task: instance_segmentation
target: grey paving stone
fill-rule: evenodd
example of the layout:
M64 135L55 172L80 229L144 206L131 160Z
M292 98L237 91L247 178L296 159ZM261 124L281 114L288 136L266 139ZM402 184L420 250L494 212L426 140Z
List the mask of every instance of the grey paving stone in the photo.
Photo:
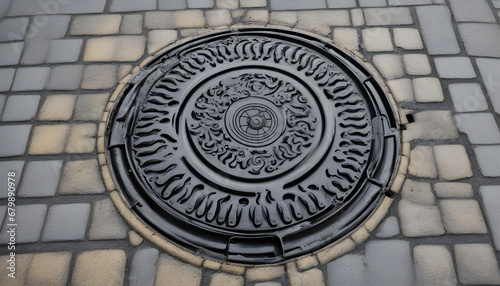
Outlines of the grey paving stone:
M104 11L106 0L97 0L75 1L39 1L36 6L33 4L33 0L17 0L13 2L8 14L9 16L20 15L28 15L49 14L73 14L100 13Z
M460 49L452 26L450 9L444 6L420 6L416 8L421 30L428 52L433 55L438 54L456 54L460 52ZM435 28L439 26L439 30Z
M3 108L4 108L5 103L7 98L6 95L0 95L0 116L1 118Z
M48 53L46 60L47 63L64 63L75 62L78 60L83 42L83 39L64 39L62 40L52 40L50 43Z
M181 10L187 8L187 5L186 0L158 0L158 9L163 10Z
M500 162L500 145L491 145L489 146L479 146L474 148L475 154L476 154L476 158L479 164L481 172L484 176L489 177L500 177L500 164L497 162Z
M17 69L10 68L6 68L4 69L0 69L0 91L6 91L10 90L16 70Z
M50 72L50 67L31 67L29 68L21 68L17 69L17 70L11 90L16 91L24 91L39 90L43 90L47 82Z
M488 233L486 225L479 206L478 202L474 200L465 200L462 199L458 200L442 200L440 203L441 210L443 215L443 219L446 230L450 233L455 234L484 234Z
M82 80L83 69L83 65L65 65L63 66L59 66L52 68L50 78L46 88L50 90L74 90L78 89Z
M117 84L117 74L118 66L110 64L108 65L89 65L85 67L82 83L81 85L82 89L107 89L112 87Z
M407 129L403 131L403 135L407 140L411 141L416 139L429 140L454 139L458 138L458 133L455 127L450 111L442 110L432 110L428 111L422 111L414 114L415 122L406 125Z
M0 157L5 157L21 155L25 153L27 143L30 133L32 125L8 125L6 126L0 126L0 146L3 146L0 149Z
M374 285L384 285L388 286L393 285L413 285L413 274L411 252L408 242L399 240L384 240L382 241L369 241L366 246L367 281L370 281Z
M177 31L173 30L151 30L148 34L148 39L147 43L148 53L150 54L154 53L159 50L174 42L177 38ZM209 12L227 12L227 17L230 24L231 18L229 12L221 10L216 10L214 11L207 11L207 22L211 26L210 18L208 16L210 14ZM214 19L217 20L225 19L219 16L221 15L215 15ZM224 24L220 25L216 24L212 26L215 26L223 26Z
M487 220L489 226L491 230L496 249L500 251L500 212L498 211L500 208L500 185L494 185L492 186L480 186L480 192L482 197Z
M142 32L143 15L138 14L135 14L131 15L124 15L122 21L120 29L121 34L141 34Z
M196 9L203 8L213 8L214 6L214 0L187 0L187 4L188 8Z
M457 22L488 22L495 23L496 20L488 4L485 0L469 0L465 1L457 0L451 0L450 4L454 17Z
M398 223L397 218L393 216L390 216L383 221L377 229L376 234L375 232L376 237L383 238L389 238L397 235L401 232L400 231Z
M24 165L24 161L0 161L0 174L6 174L10 172L14 172L16 177L12 177L16 180L17 184L15 185L19 185L19 183ZM7 198L8 196L8 188L7 184L0 184L0 199Z
M0 207L0 225L4 225L4 223L3 223L7 210L7 206L5 205L1 206ZM7 223L6 221L5 224Z
M103 111L109 98L109 94L83 94L78 96L77 101L75 106L75 110L74 119L77 120L81 120L88 121L86 120L94 121L99 120L102 116Z
M117 0L112 0L110 8L110 12L119 12L138 11L151 10L155 10L157 6L156 0L143 0L139 1Z
M128 237L128 225L124 222L123 218L119 215L116 209L113 205L110 199L106 199L94 203L93 212L93 216L91 226L89 232L89 239L92 240L115 239L123 239Z
M403 0L405 1L397 0L388 0L390 6L406 6L421 5L432 4L432 0Z
M63 169L63 173L60 185L59 186L59 193L64 194L88 194L103 193L105 189L102 181L98 163L96 159L72 161L66 163Z
M500 9L500 0L491 0L491 1L493 4L495 8Z
M29 18L22 17L24 18L11 18L3 19L0 23L0 41L16 41L23 40L26 33L28 22L29 24ZM6 2L2 0L0 6Z
M498 263L492 248L489 244L456 244L454 248L457 270L460 283L469 285L488 284L493 284L497 285L500 284L500 272L498 267Z
M476 61L488 94L494 109L497 114L500 114L500 59L476 59Z
M419 245L413 249L416 277L416 285L432 285L453 286L457 284L457 280L452 257L446 246L436 245Z
M72 23L70 31L70 35L101 35L118 34L122 18L122 15L87 15L75 17Z
M90 208L90 204L82 203L77 204L68 204L54 205L49 208L47 219L44 229L42 240L45 241L57 241L80 240L84 239L87 222L89 218Z
M369 8L364 10L365 21L368 26L374 26L397 25L407 25L413 23L409 8Z
M469 58L467 57L442 57L434 59L436 67L438 73L440 78L475 78L476 74Z
M37 161L29 162L26 168L19 190L18 197L44 197L53 196L56 192L59 181L60 173L61 173L62 161L57 160L55 161Z
M17 65L19 62L21 54L23 50L24 43L22 42L11 42L13 43L0 44L0 54L2 55L0 58L0 66Z
M328 285L332 286L339 285L366 285L367 281L365 280L364 269L364 260L362 255L347 254L327 264Z
M267 0L241 0L238 2L240 2L239 4L241 8L245 8L260 7L265 7L267 4ZM190 6L189 3L190 0L188 0L188 6Z
M357 6L355 0L327 0L327 4L328 8L354 8Z
M345 10L327 10L323 11L298 11L298 21L296 27L302 29L323 35L328 35L331 31L331 26L345 26L350 25L349 13ZM253 11L258 12L257 9ZM248 12L247 15L248 18Z
M0 4L0 17L4 17L7 13L12 1L14 0L5 0L7 1L2 1Z
M2 121L28 121L34 118L38 109L38 104L40 99L40 95L11 95L8 99L5 105L5 110L2 116Z
M359 0L359 5L362 7L379 7L386 6L387 4L386 0Z
M8 222L11 223L16 223L15 230L16 244L31 243L38 241L41 233L47 209L47 205L43 204L32 204L30 205L16 205L15 210L15 222ZM12 227L4 223L0 236L0 244L8 244L10 234L6 232Z
M500 143L500 132L495 119L491 113L468 113L464 114L456 114L455 117L457 124L458 129L462 132L467 134L470 143L475 144L496 144Z
M40 64L44 62L48 54L50 43L50 39L41 39L35 38L37 39L30 39L26 41L23 55L21 59L20 63L24 65L31 65Z
M38 39L59 39L64 37L68 28L71 17L68 15L54 15L48 16L46 15L34 16L28 34L25 36L29 39L37 38ZM76 2L75 0L71 2Z
M438 197L449 198L468 198L473 197L473 193L472 186L467 183L457 183L443 182L439 182L434 185L434 190Z
M308 1L296 0L269 0L271 10L300 10L315 9L319 9L326 8L326 2L323 0L312 0Z
M159 254L158 250L154 248L144 248L136 251L133 256L131 261L129 279L130 286L145 286L154 285L156 274L157 262Z
M459 31L465 46L466 51L468 55L477 56L496 57L500 57L500 49L497 48L500 46L500 26L496 24L464 23L458 25Z
M451 84L448 86L455 110L458 112L463 112L484 111L488 109L488 105L485 99L484 94L482 90L480 85L476 83L458 83L454 84Z

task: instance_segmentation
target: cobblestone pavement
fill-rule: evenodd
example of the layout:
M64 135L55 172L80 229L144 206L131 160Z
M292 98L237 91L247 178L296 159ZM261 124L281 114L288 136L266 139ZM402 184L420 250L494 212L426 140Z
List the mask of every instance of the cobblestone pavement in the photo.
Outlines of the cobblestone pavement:
M500 285L499 257L500 251L500 0L139 0L1 0L0 5L0 107L0 285L254 285L263 286L296 285ZM378 228L362 228L338 246L349 253L339 257L333 254L314 255L280 266L242 267L164 251L145 240L127 224L114 207L107 191L114 188L107 175L102 147L104 122L111 106L108 102L119 82L149 55L182 38L205 33L215 28L249 24L261 26L273 25L294 28L332 39L334 43L361 56L376 67L397 102L403 128L402 164L407 164L407 173L398 174L393 187L398 193ZM9 277L11 261L8 202L8 175L16 181L15 279Z

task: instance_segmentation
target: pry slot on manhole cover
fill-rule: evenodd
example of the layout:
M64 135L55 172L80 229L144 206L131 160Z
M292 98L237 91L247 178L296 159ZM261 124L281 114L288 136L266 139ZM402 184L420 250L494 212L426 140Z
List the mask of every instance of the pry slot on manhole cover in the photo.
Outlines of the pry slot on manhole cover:
M399 150L399 136L396 119L384 91L366 69L350 56L329 44L297 32L272 29L241 29L220 32L197 38L171 48L150 61L131 79L114 109L109 124L107 149L116 183L138 217L146 224L167 239L198 254L217 260L254 264L283 262L321 249L347 236L371 215L383 197L397 165Z

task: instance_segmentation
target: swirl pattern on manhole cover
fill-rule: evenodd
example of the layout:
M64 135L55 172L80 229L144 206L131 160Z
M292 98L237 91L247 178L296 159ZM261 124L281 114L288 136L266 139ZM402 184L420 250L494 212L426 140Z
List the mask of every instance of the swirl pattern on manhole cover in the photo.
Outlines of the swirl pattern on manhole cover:
M349 56L332 46L310 37L293 32L270 29L243 29L221 32L192 40L166 51L151 61L129 82L111 116L107 146L117 184L129 202L137 216L167 239L203 255L219 260L249 263L271 263L284 261L317 250L348 235L373 212L387 187L397 164L399 138L395 116L383 91L367 70Z

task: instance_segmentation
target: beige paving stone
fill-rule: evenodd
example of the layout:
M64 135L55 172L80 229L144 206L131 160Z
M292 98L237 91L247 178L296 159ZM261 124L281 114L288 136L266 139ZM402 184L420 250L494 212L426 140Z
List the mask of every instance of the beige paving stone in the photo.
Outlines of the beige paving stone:
M107 65L90 65L85 67L82 81L81 86L82 89L107 89L112 87L117 84L117 66L115 65L105 64Z
M145 15L144 24L145 28L152 29L166 29L175 28L175 24L174 17L175 12L174 12L152 11L154 12L146 12Z
M152 54L159 50L176 41L177 39L177 31L173 30L151 30L148 34L148 42L147 40L148 52L150 54Z
M434 146L434 152L437 164L438 173L441 179L450 180L454 180L471 177L473 176L473 174L467 154L464 146L460 145L442 145L438 146Z
M247 22L256 22L267 23L269 20L269 12L266 10L249 10L246 14L245 18L243 19Z
M424 54L406 54L408 55L403 55L403 61L406 73L409 75L427 75L431 74L432 70L428 59L428 56Z
M221 267L222 264L218 262L208 259L206 259L203 263L203 268L208 269L214 270L218 271Z
M415 122L406 125L407 130L403 130L403 138L407 141L411 141L416 139L427 140L433 140L454 139L458 138L458 133L456 128L450 111L444 110L430 110L428 111L421 111L413 114Z
M417 78L413 79L414 92L416 101L419 102L440 102L444 101L444 96L440 82L438 78L426 77L421 78Z
M244 278L240 276L231 275L224 273L217 273L213 275L209 285L212 286L228 286L226 285L243 286L244 284Z
M87 62L105 62L116 61L120 62L129 61L135 61L139 59L143 56L146 43L146 40L144 36L110 36L108 37L92 38L88 40L85 48L83 60Z
M407 50L420 50L424 48L422 40L419 32L417 29L409 28L393 28L394 37L394 41L396 46Z
M128 233L129 243L130 243L132 247L136 247L140 245L144 240L138 233L133 230L130 230Z
M368 219L364 225L365 228L371 233L373 233L387 214L388 211L393 201L393 199L388 197L385 197L380 205L372 216Z
M159 261L155 285L175 286L180 285L200 285L201 280L202 276L202 271L201 269L189 264L181 262L165 254L162 254L159 259Z
M66 285L68 279L71 256L71 252L55 252L53 253L40 253L34 255L26 279L26 285Z
M293 261L287 264L287 270L289 281L291 286L306 286L304 285L313 286L324 286L325 284L323 273L318 269L313 269L302 272L298 272Z
M84 124L74 124L70 127L68 140L65 149L65 153L90 153L94 151L96 142L96 136L97 128L96 124L90 123Z
M66 121L72 118L73 110L76 100L76 95L67 95L59 94L57 95L51 95L47 96L38 115L38 120L45 121Z
M67 139L69 129L69 125L65 124L60 124L56 125L47 125L35 126L31 140L31 142L28 153L31 155L54 154L58 154L63 152Z
M109 93L101 93L97 94L82 94L78 96L75 108L74 120L91 121L96 121L101 119L104 110L109 97Z
M8 267L11 267L11 263L7 260L11 259L10 255L0 256L0 285L17 286L24 286L28 271L34 255L32 254L15 254L15 275L14 273L15 279L7 275L11 272Z
M410 102L414 101L414 98L412 82L411 80L406 78L401 78L403 79L397 79L389 80L386 82L391 91L393 95L395 100L398 102Z
M440 203L444 224L447 231L453 234L483 234L488 233L485 221L482 215L478 202L474 200L442 200Z
M342 10L319 10L315 11L298 11L298 20L296 28L303 29L308 31L317 33L321 35L328 35L331 31L331 26L349 26L350 24L349 12Z
M76 260L72 276L72 285L110 285L108 286L117 285L123 285L127 257L123 250L99 250L95 251L86 251L79 255Z
M467 183L453 183L443 182L439 182L434 184L434 190L438 197L449 198L466 198L473 197L473 193L472 186Z
M401 222L402 232L405 237L416 237L437 236L445 234L445 230L442 221L439 209L434 205L425 205L414 203L408 200L401 200L398 206L398 210Z
M253 286L281 286L283 285L277 282L259 282L261 283L257 283Z
M143 15L137 14L134 14L130 15L124 15L123 18L120 29L121 34L141 34L143 29Z
M316 256L314 255L310 256L308 256L301 258L296 261L297 264L297 268L301 271L306 270L318 265L318 260Z
M358 245L360 245L368 238L370 234L366 228L365 227L361 227L357 230L350 236L353 241Z
M221 270L228 273L236 275L243 275L245 272L245 267L235 265L231 264L224 263L221 267Z
M265 0L240 0L240 7L248 8L255 7L264 7L267 5L267 1Z
M118 34L122 17L121 15L88 15L84 16L79 16L75 17L71 26L70 33L72 35L101 35Z
M362 32L363 44L366 51L370 52L374 52L393 51L394 48L392 43L390 34L389 29L385 28L369 28L367 29L363 29Z
M432 178L437 178L437 169L434 157L433 150L431 146L417 146L411 150L410 155L410 161L408 169L408 173L412 175L417 177Z
M358 50L359 48L358 34L356 30L357 29L349 28L335 28L333 31L333 40L335 43L340 45L350 50Z
M324 264L345 254L353 250L356 246L355 242L350 238L346 238L335 245L317 253L317 257L320 263Z
M210 11L206 11L205 14L207 25L213 27L223 26L227 26L231 25L232 21L231 14L228 10L212 10Z
M122 80L127 76L129 75L132 69L132 65L120 65L118 69L118 80Z
M241 19L245 14L246 11L242 9L237 10L231 11L231 14L234 22L235 21Z
M489 244L457 244L454 248L455 256L457 267L458 276L460 283L468 285L476 285L480 284L495 285L500 285L500 273L497 260L494 252L492 248Z
M392 191L396 193L399 193L403 184L405 180L405 176L401 174L397 174L390 189Z
M296 24L298 20L298 16L297 12L285 11L281 12L281 11L277 12L272 12L270 15L270 19L269 23L272 24L277 25L281 25L293 27Z
M220 9L235 9L239 8L239 0L216 0L216 7Z
M404 74L403 64L401 58L402 57L398 55L388 54L384 54L380 55L376 55L373 57L373 61L380 73L387 79L392 79L402 77Z
M402 190L401 194L403 199L410 201L417 204L428 205L435 205L435 198L432 192L430 184L427 182L420 182L407 179L404 184Z
M404 142L402 145L402 149L401 154L409 157L410 156L410 152L411 144L408 142Z
M452 258L450 253L445 246L437 245L419 245L413 249L415 273L416 275L416 285L422 286L433 285L452 286L457 285L457 280Z
M267 281L275 279L285 274L285 270L283 266L268 266L266 267L260 267L248 268L245 275L247 280L250 281Z
M59 188L59 194L89 194L104 193L104 186L100 177L97 160L91 160L71 161L66 163L63 170L63 173Z
M361 26L365 24L363 13L361 9L353 9L352 11L351 9L351 14L352 22L353 26Z
M173 15L174 22L174 26L177 28L191 28L204 27L206 22L205 23L205 18L202 11L200 10L187 10L185 11L180 11L174 12L174 17Z
M128 225L124 222L122 218L114 207L110 199L104 199L106 200L101 200L94 203L92 221L91 226L89 230L89 239L92 240L117 239L123 239L127 238L128 232Z

